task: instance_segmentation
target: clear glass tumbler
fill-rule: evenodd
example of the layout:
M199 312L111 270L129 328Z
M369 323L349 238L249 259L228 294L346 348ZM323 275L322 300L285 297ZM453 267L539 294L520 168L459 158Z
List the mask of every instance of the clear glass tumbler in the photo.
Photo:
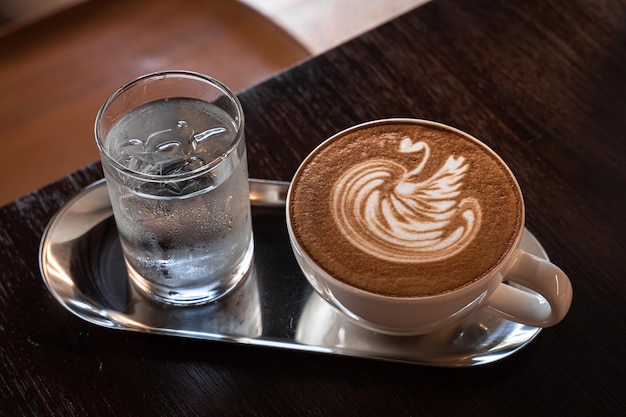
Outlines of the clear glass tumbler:
M139 290L152 298L169 304L188 305L202 304L220 298L235 288L248 274L253 261L253 246L243 112L237 97L222 83L205 75L184 71L168 71L145 75L121 87L106 100L96 117L95 133L125 259L131 280Z

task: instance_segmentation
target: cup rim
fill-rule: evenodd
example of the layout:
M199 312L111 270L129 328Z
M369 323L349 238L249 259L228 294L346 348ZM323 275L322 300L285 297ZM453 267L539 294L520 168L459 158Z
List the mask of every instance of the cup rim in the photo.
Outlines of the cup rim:
M301 162L293 176L286 196L286 220L289 238L294 250L298 250L298 255L302 258L328 281L332 282L347 290L383 300L400 302L413 302L417 300L433 300L463 293L472 289L490 278L510 262L520 244L524 229L525 219L525 205L520 185L510 168L499 155L484 143L475 137L461 130L443 123L422 119L401 117L403 118L388 118L366 121L339 131L323 141L312 150ZM440 293L428 295L404 296L395 296L385 295L365 290L348 284L333 276L320 265L312 260L302 246L293 232L290 209L292 196L292 187L294 180L301 172L307 164L318 152L330 142L355 130L374 125L387 124L394 123L407 123L434 126L450 130L467 138L482 147L498 160L510 177L520 198L521 212L520 227L506 252L500 259L498 263L494 265L480 277L473 280L451 290Z
M243 138L245 122L243 108L236 94L229 89L225 84L214 78L198 72L185 70L164 70L144 74L126 83L117 89L107 98L98 111L94 124L94 134L99 151L106 159L108 164L117 171L135 179L147 182L161 182L165 181L174 182L190 180L214 170L237 148ZM124 93L138 84L150 79L164 79L168 77L175 77L193 79L210 84L222 92L234 103L239 117L234 119L236 132L231 144L225 153L209 163L191 171L165 175L143 173L129 168L119 162L107 151L99 128L100 122L104 117L106 111L112 103Z

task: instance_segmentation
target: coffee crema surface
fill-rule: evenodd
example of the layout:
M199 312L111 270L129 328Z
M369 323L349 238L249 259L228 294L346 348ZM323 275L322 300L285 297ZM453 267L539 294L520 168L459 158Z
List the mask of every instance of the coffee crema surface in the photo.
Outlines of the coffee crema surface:
M498 265L514 245L523 225L522 197L511 173L495 155L481 143L461 133L437 124L394 121L367 125L341 134L317 148L304 162L293 181L289 205L291 226L297 242L314 262L333 277L349 285L370 292L387 296L408 297L430 296L451 291L479 279Z

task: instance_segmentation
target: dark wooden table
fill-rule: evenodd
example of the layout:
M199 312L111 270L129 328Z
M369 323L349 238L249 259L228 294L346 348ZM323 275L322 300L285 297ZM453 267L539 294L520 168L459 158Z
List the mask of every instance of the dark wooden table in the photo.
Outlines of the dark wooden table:
M84 322L64 310L46 290L39 273L37 255L42 232L55 212L87 185L102 176L96 163L0 209L0 415L109 416L164 415L341 415L437 416L442 415L522 416L551 415L626 416L626 226L626 2L618 0L574 1L436 0L352 41L240 94L247 117L247 138L251 176L288 180L303 157L326 136L355 123L388 116L406 116L430 119L450 124L481 138L507 161L518 178L526 198L528 228L539 238L553 261L569 273L574 289L574 303L564 322L543 331L530 345L508 358L487 366L463 369L446 369L215 342L197 341L108 330Z

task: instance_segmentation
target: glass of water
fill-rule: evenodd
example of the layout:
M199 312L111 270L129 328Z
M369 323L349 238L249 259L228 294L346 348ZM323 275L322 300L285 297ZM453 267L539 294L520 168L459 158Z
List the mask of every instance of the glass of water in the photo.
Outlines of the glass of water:
M121 87L106 100L96 117L95 134L127 267L132 282L141 292L158 301L179 305L194 305L213 301L232 291L249 273L253 260L253 248L243 110L237 98L223 83L204 75L185 71L167 71L145 75Z

